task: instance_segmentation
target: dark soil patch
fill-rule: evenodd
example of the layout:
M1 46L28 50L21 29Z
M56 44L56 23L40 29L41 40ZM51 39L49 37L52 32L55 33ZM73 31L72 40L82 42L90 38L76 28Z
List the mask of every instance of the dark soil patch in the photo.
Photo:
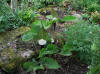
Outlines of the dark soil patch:
M87 65L83 63L82 63L76 59L71 57L57 56L53 57L56 59L57 59L57 60L61 66L62 67L56 70L52 70L48 69L43 71L44 70L37 71L37 74L86 74L88 70L87 66L89 65Z
M88 70L87 66L88 67L89 66L81 62L75 58L71 57L67 57L58 55L54 55L53 58L55 58L58 62L60 65L62 67L56 70L47 69L45 70L40 70L35 73L33 72L27 73L26 70L25 70L22 68L17 69L17 71L12 73L9 73L1 72L0 74L4 73L2 74L87 74Z

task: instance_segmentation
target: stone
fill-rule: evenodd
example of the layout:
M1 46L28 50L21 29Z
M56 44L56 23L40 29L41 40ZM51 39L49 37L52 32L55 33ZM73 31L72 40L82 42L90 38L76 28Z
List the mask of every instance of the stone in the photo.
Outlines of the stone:
M73 16L74 16L78 19L82 19L82 16L79 14L73 14Z
M26 59L27 60L30 56L31 58L31 54L32 54L32 56L34 51L29 50L31 49L26 50L28 49L18 48L17 47L17 40L21 40L21 37L19 37L25 33L25 32L30 30L30 28L28 27L20 27L20 28L10 31L9 31L5 33L0 34L0 68L7 72L11 72L16 68L18 68L21 64L22 66ZM28 58L23 57L21 52L23 52L24 55L27 55ZM18 37L20 38L17 38Z

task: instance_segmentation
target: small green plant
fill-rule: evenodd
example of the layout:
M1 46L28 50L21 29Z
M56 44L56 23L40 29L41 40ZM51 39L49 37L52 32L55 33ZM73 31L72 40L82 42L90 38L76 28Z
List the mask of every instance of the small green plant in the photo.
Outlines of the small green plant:
M91 20L95 23L96 23L100 24L100 13L96 11L97 12L92 13L91 16Z
M36 12L29 8L25 9L27 10L20 10L18 11L18 15L23 22L25 22L26 25L28 25L32 23L39 15L40 17L40 14L36 13Z
M22 25L23 25L23 23L21 19L14 13L12 11L7 4L8 3L4 0L5 1L0 1L0 32L4 32L8 30L9 29L13 29L17 28Z
M53 44L48 44L48 43L44 46L46 46L46 48L42 48L39 53L38 56L33 59L34 60L30 62L26 62L24 65L24 66L27 70L29 72L32 70L36 70L34 71L41 69L56 69L60 68L60 67L57 61L52 58L51 59L51 55L58 54L59 52L59 47L58 46ZM48 32L45 31L48 29L52 26L52 24L56 23L59 19L57 18L55 18L51 15L46 16L47 19L45 20L40 19L42 20L36 20L36 21L32 23L31 30L30 31L25 33L22 38L22 40L26 42L32 39L42 39L40 38L47 40L48 42L48 37L50 40L52 36L50 36ZM70 21L76 18L72 16L66 16L66 18L64 18L64 21ZM69 49L67 50L66 51L68 53L64 53L65 51L63 51L59 54L63 55L64 54L65 55L66 54L66 56L68 56L72 53L71 52ZM63 49L65 50L66 46L67 47L66 45Z
M88 74L99 74L100 72L100 68L99 70L100 64L100 44L99 46L100 40L100 26L96 25L92 25L94 24L90 25L88 22L82 21L79 23L77 23L69 27L68 28L66 31L66 36L67 34L66 39L66 43L63 48L60 54L63 55L68 56L72 55L72 51L75 51L73 52L77 54L76 55L79 59L80 57L80 60L90 65L90 72L89 70Z
M22 40L24 41L28 41L32 39L32 38L41 39L42 38L47 40L49 37L48 32L47 34L46 30L51 27L52 23L52 21L46 20L36 20L33 24L32 22L31 30L23 35Z
M45 31L48 30L50 27L52 27L53 24L56 24L57 21L59 21L59 19L58 18L54 18L52 15L48 15L48 16L46 16L47 19L46 20L43 20L41 19L41 20L35 20L35 22L32 23L32 25L31 25L31 30L23 35L22 38L23 41L28 41L31 40L32 38L37 38L37 39L40 39L42 38L48 40L48 38L52 37ZM71 21L71 20L75 20L77 18L73 16L67 16L63 18L62 21ZM39 38L40 37L40 38Z
M28 62L24 63L24 68L26 68L28 72L33 70L37 71L36 70L48 68L46 69L56 69L60 68L60 67L57 61L52 58L48 57L46 57L46 55L50 56L51 55L58 52L58 47L56 45L50 44L45 48L42 48L42 49L39 54L39 57L37 57L38 61L35 60L37 59L33 59L33 61L32 62Z
M70 44L66 42L66 43L63 47L61 52L59 53L62 55L67 56L71 56L72 55L72 51L74 51L75 50L73 46Z
M94 56L92 56L92 61L90 67L90 71L86 74L99 74L100 72L100 44L99 46L100 42L100 37L97 37L94 41L91 47L92 51Z
M56 5L60 5L58 4L64 1L65 0L34 0L34 6L35 8L33 9L38 9L46 6L55 4Z
M50 54L48 55L53 54L57 53L59 48L55 45L51 44L50 44L46 47L48 48L43 48L40 52L39 56L40 58L45 56L46 55Z
M85 11L86 12L87 11L92 12L96 11L100 11L100 4L99 0L71 0L70 3L71 1L71 5L73 9L78 10Z
M96 2L92 2L92 4L88 6L87 5L87 10L91 12L98 11L100 11L100 5Z
M89 16L90 18L89 14L84 13L83 15L82 13L82 18L86 20L88 20Z
M69 27L67 31L66 32L67 38L66 39L66 43L72 45L70 46L71 48L69 49L72 49L80 53L77 55L81 58L79 59L84 59L84 61L89 62L89 56L91 56L91 46L93 42L96 37L99 37L99 33L98 35L100 28L98 25L92 25L92 26L88 24L90 23L86 22L83 21L83 23L81 22L73 25ZM88 55L88 59L87 57ZM82 55L83 54L85 55Z
M75 16L67 15L66 17L65 15L63 19L60 20L64 22L70 21L72 21L76 20L76 17Z

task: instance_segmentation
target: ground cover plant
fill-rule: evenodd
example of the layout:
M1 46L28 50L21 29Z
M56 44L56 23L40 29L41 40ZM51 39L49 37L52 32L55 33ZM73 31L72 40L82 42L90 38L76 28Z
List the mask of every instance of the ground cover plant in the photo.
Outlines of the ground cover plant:
M0 73L3 74L100 74L100 1L98 0L4 0L0 0Z
M15 28L19 27L22 23L22 22L16 14L15 15L9 7L8 9L8 3L7 5L6 1L0 1L0 32L3 32L7 30L8 29Z
M64 53L68 53L68 51L76 51L76 57L77 55L80 59L81 60L91 65L90 69L93 68L94 68L94 71L92 72L93 69L92 69L90 74L99 73L97 72L96 72L98 64L96 67L96 63L92 62L94 61L97 62L96 57L97 55L99 58L99 54L98 56L97 52L95 52L97 48L98 52L99 52L99 48L94 45L96 41L97 44L95 45L98 45L100 32L100 27L97 25L91 25L86 22L81 22L75 25L73 25L69 28L68 29L66 32L67 35L65 47L66 47L64 50L66 50L62 53L66 54ZM66 52L67 47L69 49L67 50ZM94 59L95 57L95 61ZM95 65L95 69L94 67Z
M49 69L56 69L60 68L59 64L56 62L57 61L53 59L48 57L45 57L45 55L48 55L49 56L53 54L59 53L59 51L58 53L59 49L56 45L52 44L48 44L47 47L46 48L42 48L40 51L39 55L36 59L40 60L38 61L36 61L34 57L34 60L31 62L26 62L24 65L25 68L28 68L28 72L32 70L45 69L45 67ZM51 41L52 43L52 40L50 40L52 36L47 33L46 32L47 28L48 30L53 24L53 26L56 27L55 24L58 20L58 18L55 18L51 15L46 16L47 18L47 20L43 21L45 20L36 20L32 25L31 31L23 35L22 39L25 41L28 41L34 38L35 39L44 39L48 42ZM77 19L73 16L67 16L63 18L62 21L71 21ZM64 51L63 50L60 54L62 55ZM43 45L41 46L46 46L46 45L47 44ZM66 54L66 55L70 55L68 54L70 53ZM54 27L54 31L55 31L55 29Z
M100 4L99 0L71 0L72 6L73 8L77 10L77 9L81 9L83 11L87 11L91 12L96 11L100 11L99 9L100 9L99 3Z

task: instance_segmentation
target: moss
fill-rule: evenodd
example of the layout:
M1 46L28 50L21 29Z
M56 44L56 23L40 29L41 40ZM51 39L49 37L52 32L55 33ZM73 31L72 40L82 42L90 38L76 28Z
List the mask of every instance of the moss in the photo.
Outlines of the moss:
M22 65L22 63L27 59L25 59L20 55L20 51L23 51L19 49L18 48L16 53L15 50L15 49L11 47L7 46L7 43L12 42L17 39L16 38L16 37L21 35L25 32L30 30L30 28L28 27L21 27L15 30L10 31L5 33L0 34L0 50L3 49L2 50L0 53L0 67L7 72L13 71L13 70L21 65ZM5 48L2 49L2 47L3 46L7 47Z
M55 17L58 17L57 11L57 7L51 6L47 6L49 7L45 7L38 10L39 13L41 13L49 15L51 14L52 15Z
M0 61L0 67L7 72L9 72L20 66L25 60L24 58L23 58L19 55L14 52L13 49L8 49L4 50L1 54L1 57L2 61ZM6 57L6 59L3 59L3 57Z
M13 41L16 37L21 35L25 32L30 30L30 28L28 27L21 27L15 30L9 31L5 33L1 33L0 36L0 43L4 43L4 44L8 42L9 41Z

